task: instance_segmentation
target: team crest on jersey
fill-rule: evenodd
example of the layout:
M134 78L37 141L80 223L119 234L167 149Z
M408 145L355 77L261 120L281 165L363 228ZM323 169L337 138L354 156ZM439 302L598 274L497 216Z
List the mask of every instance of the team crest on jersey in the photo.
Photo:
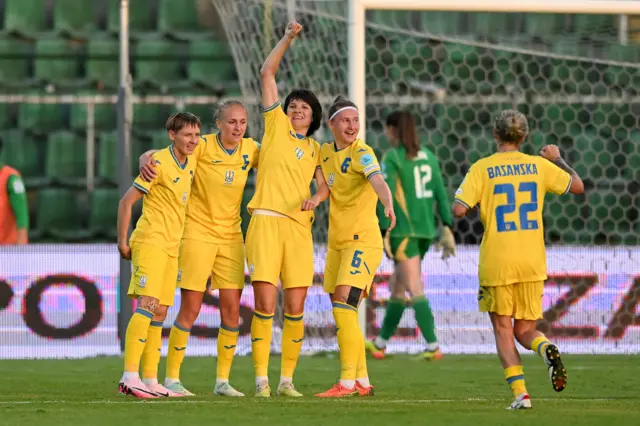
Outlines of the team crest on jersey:
M233 183L234 177L234 171L232 170L226 170L225 173L225 183L226 185L230 185Z
M335 179L335 173L331 172L330 174L329 172L327 183L329 187L333 186Z
M139 277L139 282L138 286L141 288L145 288L148 278L148 277L144 275Z
M294 151L296 156L298 159L300 161L304 154L304 150L302 148L296 147Z

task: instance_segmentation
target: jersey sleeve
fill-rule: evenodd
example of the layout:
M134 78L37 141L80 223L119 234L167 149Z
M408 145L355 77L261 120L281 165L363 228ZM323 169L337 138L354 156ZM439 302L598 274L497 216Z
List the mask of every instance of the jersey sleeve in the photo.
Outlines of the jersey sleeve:
M545 159L540 163L544 169L544 183L546 191L561 195L568 193L571 186L572 180L571 175L549 161Z
M379 163L372 148L368 146L363 146L362 148L358 148L354 159L354 169L357 173L361 173L368 179L377 174L381 174L381 168Z
M148 194L152 187L158 180L162 172L162 167L161 163L156 160L156 170L157 174L154 180L148 182L139 175L136 178L133 183L133 187L139 190L145 194Z
M267 108L263 108L263 115L265 122L264 134L262 142L265 146L275 139L279 128L283 122L283 120L288 120L281 107L281 102L276 102L275 104Z
M483 182L479 172L480 169L476 163L470 168L460 186L455 193L455 201L456 201L464 205L468 208L473 208L478 204L481 198Z
M24 183L21 177L17 175L12 175L7 181L7 190L10 204L15 216L16 222L17 229L28 229L29 225L28 206L25 187Z
M450 226L452 226L453 222L449 199L447 195L439 163L437 159L432 156L432 163L433 176L432 178L434 195L436 200L439 216L443 224Z

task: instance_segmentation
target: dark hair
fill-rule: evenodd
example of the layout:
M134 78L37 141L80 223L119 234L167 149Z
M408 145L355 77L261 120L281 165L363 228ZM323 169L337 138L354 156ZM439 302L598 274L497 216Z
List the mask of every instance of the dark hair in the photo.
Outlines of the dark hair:
M509 109L503 111L495 118L494 125L494 132L499 141L503 143L520 144L529 132L528 122L525 116L518 111Z
M199 118L195 115L191 113L187 112L179 112L169 117L166 123L166 128L167 132L172 131L177 132L187 126L195 126L199 128L201 127L201 122Z
M391 113L387 116L386 123L387 126L395 128L397 136L399 140L405 148L407 158L411 159L415 157L420 149L420 143L417 135L415 121L413 116L410 112L397 110Z
M347 107L353 107L357 109L357 106L351 101L346 98L346 97L339 95L334 101L332 105L330 107L328 112L329 120L335 113L335 112L342 108Z
M313 92L305 89L294 89L286 98L283 107L286 114L289 104L294 100L299 100L309 104L312 110L312 120L307 132L306 136L311 136L320 128L322 117L322 107L318 99Z
M232 100L227 100L221 103L214 112L213 116L214 122L220 119L225 112L230 108L234 106L240 106L246 110L246 106L241 102L237 100L234 100L230 99Z

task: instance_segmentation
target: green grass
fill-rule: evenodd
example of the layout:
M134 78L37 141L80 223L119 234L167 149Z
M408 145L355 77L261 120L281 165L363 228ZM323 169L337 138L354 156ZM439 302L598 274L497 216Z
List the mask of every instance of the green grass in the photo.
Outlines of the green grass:
M117 422L128 425L264 425L348 425L352 426L391 425L507 425L511 426L636 425L640 414L637 379L640 375L640 363L635 356L564 356L569 375L568 389L558 394L553 392L541 359L531 356L525 358L525 374L534 410L511 412L503 410L511 401L510 391L504 380L498 359L494 356L446 356L442 361L431 363L418 362L403 356L392 357L383 361L369 360L369 371L377 392L374 397L337 400L321 400L312 396L330 387L338 377L338 359L334 356L301 357L294 383L306 397L296 400L274 397L265 401L253 398L231 399L210 396L215 377L215 358L186 357L182 370L183 383L199 396L192 398L140 401L116 394L123 361L116 357L78 360L25 360L0 362L0 425L113 425ZM237 357L232 373L232 385L249 395L254 391L250 357ZM272 357L271 383L277 385L279 357Z

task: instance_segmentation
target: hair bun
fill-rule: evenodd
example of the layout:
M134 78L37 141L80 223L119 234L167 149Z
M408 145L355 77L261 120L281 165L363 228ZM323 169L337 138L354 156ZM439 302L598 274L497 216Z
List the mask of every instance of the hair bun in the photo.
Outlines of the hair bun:
M335 105L335 103L347 101L347 98L341 95L338 95L333 102Z

